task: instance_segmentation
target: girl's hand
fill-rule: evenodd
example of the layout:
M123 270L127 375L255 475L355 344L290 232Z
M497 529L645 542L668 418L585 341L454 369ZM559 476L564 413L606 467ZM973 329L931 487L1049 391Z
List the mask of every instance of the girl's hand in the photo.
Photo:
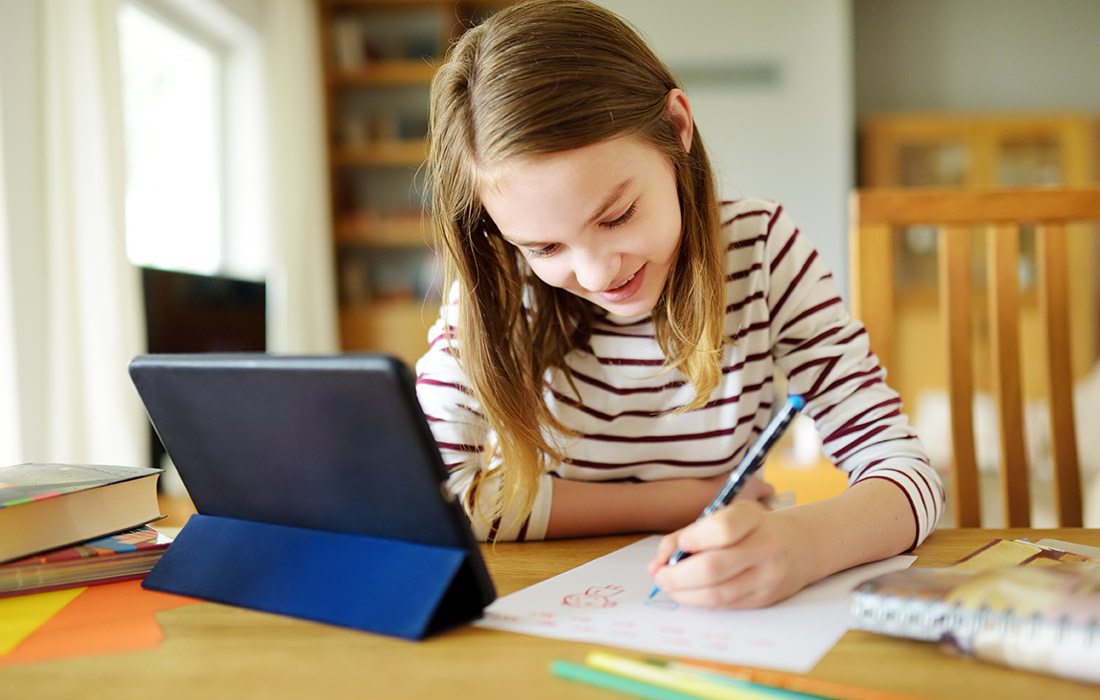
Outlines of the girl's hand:
M694 523L663 538L657 553L647 568L663 593L679 603L703 607L732 608L748 608L763 607L787 598L811 582L809 574L801 564L809 553L802 553L797 545L805 540L788 521L784 511L770 512L756 499L742 492L732 504L701 521ZM693 555L670 567L664 566L677 546Z

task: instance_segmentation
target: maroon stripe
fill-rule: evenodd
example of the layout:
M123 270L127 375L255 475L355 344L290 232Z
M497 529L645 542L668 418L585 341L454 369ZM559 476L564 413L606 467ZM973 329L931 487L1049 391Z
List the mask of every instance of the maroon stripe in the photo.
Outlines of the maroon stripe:
M807 369L817 365L824 365L824 367L818 375L811 386L806 390L802 392L803 396L809 401L820 393L819 388L823 380L832 370L839 361L839 357L825 357L809 361L791 371L788 376L793 377Z
M727 275L726 280L727 283L740 279L746 278L754 272L762 270L762 262L757 261L748 268L743 270L736 271Z
M598 319L600 323L606 324L606 325L618 328L627 328L642 325L651 322L652 318L650 315L635 321L623 323L617 323L605 317Z
M834 326L813 337L806 339L781 339L778 344L795 344L795 347L789 349L788 354L803 351L816 345L840 331L840 327Z
M676 380L662 385L650 387L632 387L626 388L616 387L570 367L570 372L574 378L583 383L616 395L629 395L643 393L658 393L668 390L678 389L686 384L686 380ZM747 355L744 360L722 369L721 373L725 375L743 368L750 362L756 362L770 357L770 352L766 351L757 354Z
M501 518L499 517L494 519L491 525L490 530L487 537L487 542L495 542L501 523Z
M884 400L868 408L853 416L839 426L837 430L845 429L855 424L864 418L868 414L872 412L888 406L895 405L900 406L901 402L899 397L893 397ZM827 440L833 439L831 435Z
M849 473L850 482L858 481L866 471L886 461L889 458L879 458L866 463L857 467L850 472Z
M766 234L759 234L750 238L740 239L729 243L727 247L727 253L742 249L754 247L758 244L766 241Z
M861 324L854 332L845 338L838 341L838 345L845 345L851 342L858 337L866 334L866 329Z
M738 214L722 222L722 226L727 226L737 221L752 217L765 216L772 214L767 210L751 210L753 211L743 212Z
M911 481L921 501L925 514L929 518L927 522L938 521L940 510L940 502L935 498L933 498L933 489L931 484L920 471L912 470L903 470L896 467L888 467ZM931 505L925 497L925 490L927 490ZM920 484L915 478L919 476ZM918 521L918 533L920 529L920 524ZM924 491L921 487L922 482L924 485Z
M840 297L834 297L806 309L786 322L779 330L778 335L782 335L794 325L823 310L843 303ZM836 330L840 330L839 326Z
M517 535L516 540L517 542L521 542L526 541L527 533L531 518L529 514L525 519Z
M838 450L829 450L839 459L843 459L853 450L861 446L890 427L887 425L879 425L869 431L863 435L857 438Z
M764 294L762 290L758 290L741 301L732 303L726 306L725 312L728 314L741 309L748 304L754 301L762 300L764 298Z
M831 442L867 429L877 422L897 417L901 415L900 409L896 409L885 414L876 417L870 421L863 423L851 426L845 429L836 431L825 440L825 442Z
M471 445L459 443L451 443L436 440L437 448L469 453L480 453L484 451L484 446Z
M632 334L609 330L597 327L593 329L592 334L594 336L619 337L625 338L648 339L652 339L656 336L652 334Z
M468 388L462 385L455 383L442 381L430 378L425 375L418 375L414 383L418 386L421 385L435 386L454 389L467 394L472 394L472 391Z
M820 393L826 393L852 380L868 377L877 373L881 379L882 368L877 365L870 369L847 375L834 381Z
M807 258L802 267L794 277L777 302L771 306L771 315L774 317L778 316L781 310L790 296L798 285L816 258L817 254L815 249Z
M553 391L554 398L561 403L595 418L607 422L612 422L620 418L627 417L654 418L673 413L683 408L683 406L672 407L658 411L630 410L613 414L605 413L586 405L571 397ZM742 386L740 392L732 396L725 397L711 401L696 409L692 409L693 413L731 404L739 403L746 394L750 395L759 393L764 387L774 382L773 377L769 376L758 384Z
M893 484L901 490L909 503L914 521L915 525L915 533L914 540L907 551L914 549L920 540L922 528L921 521L911 494L904 486L894 479L888 476L882 475L872 475L868 479L883 479ZM924 509L927 514L927 506Z
M799 229L795 228L790 236L776 255L772 259L769 263L769 269L770 273L774 274L777 268L781 265L787 254L793 246L799 235Z
M847 395L839 401L824 408L816 410L812 417L816 420L818 420L826 416L834 409L846 400ZM857 393L862 390L878 384L883 383L882 375L869 379L853 389L851 393Z
M783 210L783 208L781 205L776 207L772 213L772 215L767 224L766 229L766 236L770 236L772 232L774 226L777 221Z
M728 337L731 341L735 343L739 341L750 333L770 329L771 325L768 321L760 321L741 328L735 334Z
M759 432L759 430L753 430L749 438L728 456L713 460L701 460L697 461L679 460L655 459L640 461L620 463L597 462L593 461L573 459L567 459L562 462L575 466L598 469L612 469L654 465L659 465L677 467L706 467L732 463L746 448ZM747 416L744 418L752 418L755 416Z

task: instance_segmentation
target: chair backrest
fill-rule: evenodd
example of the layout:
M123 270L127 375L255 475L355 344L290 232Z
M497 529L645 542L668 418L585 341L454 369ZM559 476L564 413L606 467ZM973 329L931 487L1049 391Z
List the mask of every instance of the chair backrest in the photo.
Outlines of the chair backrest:
M1000 454L1001 498L1008 527L1030 525L1030 497L1021 380L1019 325L1021 298L1019 279L1021 226L1034 227L1040 332L1045 336L1046 364L1044 372L1050 406L1050 433L1055 513L1061 526L1080 526L1082 521L1081 485L1074 422L1073 391L1070 351L1067 224L1100 221L1100 187L969 190L866 189L853 194L850 219L850 246L853 313L866 325L873 349L889 371L895 350L893 329L896 289L893 238L902 226L936 226L939 314L946 343L947 385L953 455L950 484L959 527L980 526L981 511L973 416L972 301L981 289L972 285L975 251L971 241L977 226L985 233L985 289L988 313L991 384L997 408Z

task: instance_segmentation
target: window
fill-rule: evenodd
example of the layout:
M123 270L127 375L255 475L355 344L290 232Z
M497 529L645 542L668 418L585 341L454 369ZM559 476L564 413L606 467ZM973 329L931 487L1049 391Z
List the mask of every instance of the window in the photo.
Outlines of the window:
M119 32L127 166L125 218L128 256L134 264L212 274L222 269L225 230L223 149L222 58L216 46L166 21L134 3L124 3L119 10Z

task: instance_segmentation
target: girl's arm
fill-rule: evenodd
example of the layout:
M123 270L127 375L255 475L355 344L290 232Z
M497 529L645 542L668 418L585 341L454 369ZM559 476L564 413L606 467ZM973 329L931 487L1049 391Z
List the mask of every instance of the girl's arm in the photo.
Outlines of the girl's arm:
M664 593L681 603L707 607L746 608L766 606L789 597L807 585L846 568L891 556L905 550L914 541L917 525L908 499L902 490L886 479L868 479L829 499L799 507L768 512L751 502L736 502L701 522L695 523L664 538L648 569ZM664 565L677 546L693 555L670 567Z
M549 523L546 535L549 539L633 532L667 532L693 522L718 492L728 475L723 474L714 477L697 479L686 478L639 483L609 482L589 482L554 479ZM773 493L772 487L758 478L752 478L737 497L737 502L750 501L765 503Z

